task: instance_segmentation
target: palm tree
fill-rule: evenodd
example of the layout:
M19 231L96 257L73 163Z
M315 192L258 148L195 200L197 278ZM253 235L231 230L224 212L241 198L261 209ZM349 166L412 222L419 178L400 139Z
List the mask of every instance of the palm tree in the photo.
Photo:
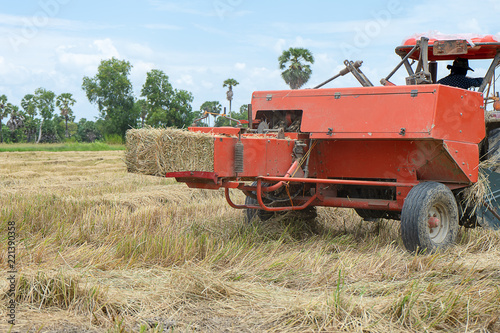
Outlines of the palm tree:
M36 126L35 117L37 113L37 109L36 105L35 96L31 94L26 94L21 101L21 106L28 117L25 124L28 135L28 142L32 142L30 141L33 135L36 142Z
M227 99L229 102L229 117L231 117L231 106L233 97L233 93L232 88L237 85L239 84L239 82L232 78L228 78L230 79L226 79L223 83L223 87L228 87L228 90L226 94L227 95Z
M3 118L7 116L9 111L8 112L7 105L7 99L6 95L1 95L0 98L0 143L3 143L2 123Z
M281 75L285 82L289 85L291 89L298 89L308 81L311 75L312 71L308 63L313 64L314 60L312 53L308 50L303 48L290 48L285 50L279 58L279 66L281 70L284 70Z
M21 111L20 111L18 106L8 103L6 107L6 108L10 114L10 118L7 124L11 132L11 137L13 142L17 142L20 138L16 139L16 135L15 131L19 128L25 127L24 126L24 122L25 118Z
M56 102L56 106L60 109L60 113L63 118L65 119L66 131L65 135L67 139L69 137L68 126L68 120L69 118L73 113L71 108L76 102L75 98L74 100L71 93L62 93L57 97Z

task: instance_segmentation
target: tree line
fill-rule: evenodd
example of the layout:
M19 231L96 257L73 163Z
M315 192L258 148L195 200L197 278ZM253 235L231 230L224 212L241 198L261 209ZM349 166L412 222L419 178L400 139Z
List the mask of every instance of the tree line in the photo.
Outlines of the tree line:
M76 122L73 110L76 101L71 93L62 93L57 95L52 91L41 88L36 89L34 93L25 95L18 106L10 104L6 95L0 95L0 142L23 142L50 143L68 140L84 142L99 140L121 141L124 137L126 130L148 125L156 127L175 127L180 128L189 126L206 111L215 114L222 114L223 108L219 101L205 101L197 112L192 109L193 96L191 92L173 87L168 77L162 70L154 69L148 72L139 98L134 96L132 84L129 78L132 67L129 61L113 58L106 60L102 60L94 77L83 77L82 87L90 103L98 107L99 117L94 121L83 118ZM314 58L308 49L290 48L279 57L279 67L283 70L282 77L291 89L297 89L307 82L311 74L310 64L314 63ZM240 83L234 79L230 78L223 82L223 87L227 88L226 97L229 103L229 117L240 120L247 118L247 105L243 105L236 113L232 111L233 88ZM235 125L228 118L223 116L214 118L214 126ZM1 122L8 119L5 127ZM206 122L197 125L207 126Z

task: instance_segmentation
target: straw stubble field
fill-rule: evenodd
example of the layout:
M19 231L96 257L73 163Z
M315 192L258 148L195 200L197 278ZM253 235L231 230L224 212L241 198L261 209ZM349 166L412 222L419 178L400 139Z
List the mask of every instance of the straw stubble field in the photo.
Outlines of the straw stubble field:
M249 332L272 331L283 332L322 331L384 332L445 331L492 332L500 330L500 233L481 230L461 231L458 245L445 253L415 256L405 252L399 238L399 225L396 221L364 222L350 210L320 209L316 225L305 225L299 221L276 219L264 224L245 224L242 212L229 209L221 192L193 190L167 179L126 173L123 152L29 152L0 154L0 206L1 260L3 271L7 272L7 221L15 221L17 236L17 303L15 332L159 332L165 329L176 332L207 331ZM0 331L7 331L7 279L2 277L1 286L3 291L0 303Z

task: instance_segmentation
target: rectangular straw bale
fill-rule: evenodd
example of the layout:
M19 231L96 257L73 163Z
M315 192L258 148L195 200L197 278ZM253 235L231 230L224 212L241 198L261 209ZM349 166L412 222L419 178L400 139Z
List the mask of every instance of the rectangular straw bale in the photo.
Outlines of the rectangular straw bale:
M171 128L149 128L135 129L128 130L126 134L126 146L127 150L125 159L128 171L141 174L159 176L164 176L166 172L197 171L214 172L214 137L209 134Z

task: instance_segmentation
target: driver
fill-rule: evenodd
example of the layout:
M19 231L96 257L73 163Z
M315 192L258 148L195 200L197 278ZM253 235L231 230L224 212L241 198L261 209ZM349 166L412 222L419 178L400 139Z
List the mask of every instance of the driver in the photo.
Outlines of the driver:
M447 68L451 70L451 74L439 80L437 83L440 84L466 89L473 87L478 87L482 84L483 78L471 78L466 76L468 70L475 71L469 67L468 59L460 58L454 60L453 65L448 65Z

